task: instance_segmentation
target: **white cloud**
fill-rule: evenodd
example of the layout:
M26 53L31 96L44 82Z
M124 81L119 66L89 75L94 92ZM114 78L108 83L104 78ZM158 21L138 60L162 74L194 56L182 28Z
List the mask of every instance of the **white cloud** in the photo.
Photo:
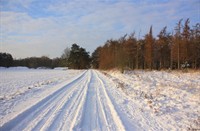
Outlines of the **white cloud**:
M195 17L190 13L194 13L198 7L198 3L185 1L185 3L178 1L154 2L132 2L121 0L123 1L96 1L90 0L84 1L71 1L61 0L60 2L54 3L49 2L48 8L44 9L53 15L45 16L46 15L36 18L32 17L28 11L17 12L15 11L1 11L1 23L0 34L1 36L0 51L4 51L12 53L14 56L18 57L36 56L47 55L51 57L60 56L66 46L70 47L74 42L79 44L91 52L98 46L103 44L107 39L114 38L118 38L126 33L130 33L134 31L138 34L140 29L142 29L141 36L148 32L150 26L153 25L154 32L155 36L164 26L171 26L169 30L170 32L175 24L179 19L191 17L191 22ZM32 2L31 0L24 4L22 0L16 1L21 4L23 3L23 7L29 9ZM183 10L188 8L193 7L191 10ZM16 4L10 3L9 5L13 6Z

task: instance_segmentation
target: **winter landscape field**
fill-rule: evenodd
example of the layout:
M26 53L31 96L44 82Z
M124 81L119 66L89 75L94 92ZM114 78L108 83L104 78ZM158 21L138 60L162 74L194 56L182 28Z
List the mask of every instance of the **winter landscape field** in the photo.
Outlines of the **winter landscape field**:
M0 0L0 131L200 131L200 0Z
M143 71L139 70L133 71L125 71L123 74L116 70L109 71L87 70L67 70L62 68L52 69L30 69L23 67L2 68L0 70L0 130L2 131L15 130L13 131L31 130L35 131L42 130L86 130L116 130L120 131L125 130L133 131L144 130L200 130L200 124L200 72L189 71L187 74L180 71Z

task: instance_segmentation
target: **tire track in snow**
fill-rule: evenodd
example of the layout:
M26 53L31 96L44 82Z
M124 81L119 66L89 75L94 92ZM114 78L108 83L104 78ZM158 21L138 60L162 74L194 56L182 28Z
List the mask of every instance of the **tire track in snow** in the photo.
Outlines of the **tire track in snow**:
M75 113L75 115L73 119L72 118L72 122L70 126L70 131L73 130L73 129L76 125L77 120L78 116L80 113L82 106L83 108L84 101L86 98L86 96L89 84L91 80L91 71L88 72L90 73L88 78L87 83L84 90L83 91L81 95L83 96L81 97L80 95L80 100L76 102L78 104L77 109Z
M42 130L46 130L44 129L48 130L48 127L54 125L54 122L52 122L56 120L54 120L57 116L58 114L59 116L59 111L63 111L60 109L64 108L62 107L67 104L70 100L69 96L75 93L75 94L82 91L80 87L82 86L82 83L84 79L82 80L81 81L77 83L72 87L75 87L71 89L74 89L69 92L65 93L64 91L63 95L64 94L63 98L62 96L60 100L59 98L59 101L55 107L55 109L52 109L50 113L47 117L48 117L46 121L45 119L45 122L42 123L44 123L41 127L37 129L38 128L33 129L37 131L38 129Z
M125 128L118 114L117 113L117 112L114 107L114 106L111 101L109 97L105 88L106 88L101 78L100 78L98 73L97 72L96 70L95 73L102 86L101 87L103 91L105 97L109 108L112 115L113 119L114 120L116 125L117 125L119 131L125 131Z
M77 126L73 129L76 130L87 130L85 131L92 130L106 130L110 131L109 126L105 113L106 114L102 104L101 100L99 96L99 88L97 87L101 86L96 77L94 73L94 71L92 71L91 76L91 81L88 86L88 89L84 105L83 104L83 109L81 114L78 119Z
M97 95L98 103L100 106L101 111L100 109L101 113L102 112L104 120L105 120L106 127L108 131L110 130L108 127L109 125L107 120L106 117L105 109L103 107L102 101L100 97L100 92L98 87L97 91Z
M66 100L61 107L59 112L55 112L55 114L56 114L54 118L50 118L52 119L51 123L44 126L42 127L47 127L42 129L46 130L67 130L65 129L69 130L69 125L70 127L73 117L74 119L74 114L76 113L77 107L80 103L79 102L83 95L82 95L87 84L88 73L87 73L83 80L77 85L78 90L74 91L70 96L70 98ZM36 131L40 129L41 130L39 127Z
M78 91L73 93L70 97L70 98L61 109L61 113L60 111L56 117L53 122L55 124L52 124L49 128L49 129L54 130L64 130L69 129L69 125L71 124L71 121L74 117L74 112L76 112L76 109L77 107L80 103L76 101L81 101L78 99L81 99L83 93L82 93L86 86L88 81L86 80L88 79L84 79L81 84L80 84L78 88L80 89ZM89 77L84 77L87 78Z
M91 71L92 78L91 81L88 86L88 91L86 97L85 104L84 102L82 113L77 120L78 121L76 126L75 126L74 130L81 130L85 131L96 130L104 130L108 131L113 130L117 130L121 131L125 130L125 129L115 109L114 110L114 106L111 101L106 92L104 83L102 81L99 77L96 71Z
M68 103L68 99L69 100L71 95L79 91L82 88L79 88L81 83L84 79L82 79L86 77L85 76L81 78L80 81L79 81L73 85L73 88L69 88L71 89L67 92L64 92L57 97L56 100L52 101L52 105L54 106L50 107L45 107L49 110L47 111L41 111L45 113L40 113L39 118L38 120L37 116L34 121L37 125L34 126L34 125L33 122L29 123L33 126L31 127L34 127L33 130L43 130L49 126L52 122L54 118L55 117L58 115L61 110L63 106L67 103ZM30 130L30 128L26 128L28 129L24 129L26 130Z

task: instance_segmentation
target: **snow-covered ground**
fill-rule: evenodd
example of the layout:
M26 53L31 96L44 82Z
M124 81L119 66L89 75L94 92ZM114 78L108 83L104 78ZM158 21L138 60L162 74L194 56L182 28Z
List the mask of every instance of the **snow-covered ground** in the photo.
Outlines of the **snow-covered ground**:
M29 69L25 67L18 67L6 68L0 67L0 126L17 116L19 114L35 104L51 94L68 83L75 77L81 73L84 71L72 70L63 70L41 69Z
M117 71L101 72L94 70L64 70L59 68L55 70L47 69L29 69L22 67L18 68L0 68L0 131L14 130L27 131L32 130L36 131L41 130L56 130L60 131L67 130L82 130L86 131L95 130L110 130L119 131L128 130L132 131L145 130L182 130L199 129L200 121L200 72L189 73L157 71L136 71L126 72L123 74Z
M105 73L111 80L117 82L116 87L127 96L126 104L117 103L124 106L122 108L128 109L127 108L131 111L126 113L129 115L138 121L144 121L137 124L142 124L141 128L145 127L146 129L159 130L163 129L166 130L200 130L200 73L198 70L197 72L191 71L188 73L184 73L180 71L174 71L170 72L164 71L127 71L123 74L117 71L109 71L111 72Z

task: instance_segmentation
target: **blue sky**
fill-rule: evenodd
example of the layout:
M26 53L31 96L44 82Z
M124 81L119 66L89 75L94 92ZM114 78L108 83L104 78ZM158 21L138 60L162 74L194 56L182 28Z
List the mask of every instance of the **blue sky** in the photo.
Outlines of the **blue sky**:
M67 47L71 47L71 44L76 43L85 48L91 53L93 52L95 48L105 43L110 38L116 39L127 33L129 34L135 31L137 37L140 31L141 33L141 38L147 33L151 25L153 25L153 33L155 37L163 27L167 26L169 32L172 32L176 24L181 18L185 19L190 18L190 26L200 22L200 0L0 0L0 52L7 52L12 54L16 58L23 58L33 56L40 56L45 55L51 58L60 57L63 51Z

